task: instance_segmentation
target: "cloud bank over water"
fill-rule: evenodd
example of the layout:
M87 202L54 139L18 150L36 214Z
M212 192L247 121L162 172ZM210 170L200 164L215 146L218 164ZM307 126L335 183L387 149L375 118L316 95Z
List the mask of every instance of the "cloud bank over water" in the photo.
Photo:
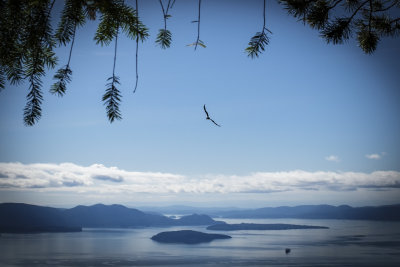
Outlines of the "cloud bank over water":
M353 191L361 189L376 190L387 190L400 188L400 171L377 171L369 173L357 172L326 172L322 171L312 172L299 170L276 172L256 172L245 175L208 174L193 176L189 176L178 174L155 172L138 172L122 170L116 167L108 167L101 164L95 164L88 166L81 166L73 163L49 164L44 163L32 164L16 163L0 163L0 190L17 190L62 191L112 193L145 193L158 194L181 193L219 193L223 194L232 193L268 193L300 190L321 191Z

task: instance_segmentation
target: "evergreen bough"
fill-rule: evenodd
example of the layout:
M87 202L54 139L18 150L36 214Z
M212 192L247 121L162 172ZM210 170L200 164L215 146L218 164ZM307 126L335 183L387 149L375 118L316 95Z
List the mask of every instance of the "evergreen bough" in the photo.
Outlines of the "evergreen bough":
M121 100L121 93L117 87L121 83L115 73L118 33L120 32L136 42L136 81L134 92L136 91L138 76L138 42L146 40L149 35L148 30L138 16L137 0L134 8L128 5L122 0L63 0L64 5L58 25L54 33L51 22L55 0L40 0L30 1L8 0L0 0L0 92L4 89L7 83L17 85L24 81L28 81L28 91L24 113L24 125L33 126L40 118L42 114L41 105L43 101L42 81L47 69L54 69L58 63L54 50L56 46L65 46L70 45L69 55L67 64L57 70L54 76L55 83L50 87L50 92L61 97L66 93L68 84L72 78L71 59L76 32L81 27L89 20L100 19L94 38L96 44L108 45L115 39L115 49L112 75L109 79L103 99L109 121L118 120L122 118L119 108ZM400 0L278 0L284 7L288 13L314 29L318 30L327 43L340 44L355 36L359 46L367 54L372 54L377 48L380 40L385 37L398 37L400 33L400 20L399 16ZM272 33L266 26L266 0L263 0L263 26L261 31L256 33L250 40L245 50L250 58L256 58L264 51L270 40L268 34ZM167 28L167 21L171 16L169 12L175 4L175 0L169 0L165 3L159 0L163 14L164 28L160 29L155 42L163 49L169 48L172 41L172 34ZM200 40L200 16L201 0L198 0L198 18L192 23L197 23L197 40L188 46L199 46L206 48L204 42Z

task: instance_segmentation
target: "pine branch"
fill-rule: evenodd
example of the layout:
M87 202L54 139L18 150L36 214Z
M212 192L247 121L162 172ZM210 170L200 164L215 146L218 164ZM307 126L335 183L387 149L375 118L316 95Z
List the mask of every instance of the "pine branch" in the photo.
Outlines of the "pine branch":
M111 124L115 119L119 120L123 119L122 118L119 108L119 104L121 101L121 95L119 90L116 86L120 84L119 79L115 74L116 58L117 52L118 30L115 37L115 39L114 60L113 67L113 71L112 76L107 79L107 81L112 81L106 84L106 86L107 86L105 94L103 96L102 100L106 106L107 116Z
M369 31L368 29L363 29L357 33L357 38L359 45L365 53L370 54L371 54L376 50L379 39L378 35L373 31Z
M133 92L134 93L136 92L138 84L139 77L138 74L138 58L139 42L139 38L137 35L136 40L136 46L135 57L136 55L135 61L135 65L136 75L135 86ZM137 14L138 18L139 17L138 0L135 1L135 6ZM138 25L137 26L138 28Z
M248 44L249 45L245 50L248 54L249 57L254 58L260 56L258 55L264 51L265 51L265 45L266 47L269 43L269 38L267 34L268 32L272 34L270 30L266 28L266 0L264 0L263 11L263 27L261 32L258 32L253 36Z
M57 82L56 82L51 86L50 91L52 94L56 94L61 97L65 94L66 90L66 84L70 82L72 77L72 71L70 68L70 62L72 54L72 52L74 44L75 37L77 24L75 23L72 35L72 41L69 53L69 56L67 64L64 68L59 69L54 76L53 79L57 80Z
M35 124L41 117L41 110L42 112L41 106L43 98L41 89L42 85L41 77L44 71L43 66L38 61L34 60L34 61L28 63L28 70L29 92L27 95L27 102L24 109L24 124L27 126L31 126Z
M27 102L24 111L24 124L27 126L33 126L41 117L41 106L43 98L41 89L42 85L41 77L45 75L44 66L54 68L56 61L54 53L52 49L54 45L54 41L52 40L51 27L49 19L55 0L53 0L49 8L45 2L44 6L40 6L40 2L30 17L29 26L31 31L28 34L27 41L28 43L32 42L25 59L26 61L26 75L28 78L30 91L27 96Z
M350 26L349 19L347 18L336 18L334 22L328 24L321 32L321 36L324 37L327 42L328 43L332 42L334 44L339 44L343 43L343 40L345 40L349 39L351 31Z
M122 118L119 108L119 104L121 101L121 95L119 89L115 86L119 84L120 84L119 79L120 78L116 76L112 76L107 79L107 81L112 81L106 84L107 88L105 93L103 96L102 100L106 106L107 116L109 120L111 123L115 120L121 120Z
M388 36L394 37L400 34L399 24L393 21L389 16L398 14L400 6L400 0L308 0L304 1L292 0L280 0L291 15L303 20L309 24L311 28L315 28L319 30L321 35L328 43L339 44L350 38L353 31L357 33L356 38L360 47L367 54L372 54L376 49L381 37ZM332 18L330 13L336 14L336 17Z
M321 36L325 38L327 42L328 43L332 42L334 44L339 44L343 43L343 41L348 39L350 38L351 30L351 23L356 14L360 11L363 6L369 2L369 0L365 1L356 8L350 17L342 18L337 18L332 22L327 24L325 28L321 31Z
M393 23L397 24L400 20L400 18L397 18L390 21L391 25Z
M197 23L197 37L195 42L187 45L188 46L194 46L194 50L198 49L197 48L197 46L202 46L200 47L206 48L206 46L202 40L200 40L200 32L201 8L201 0L199 0L198 3L198 16L197 20L191 22L193 23Z
M197 26L198 24L197 31L197 38L195 44L194 49L195 51L197 47L199 43L199 40L202 45L203 43L200 39L200 25L201 21L200 23L201 15L201 0L199 0L198 3L198 17Z
M380 35L385 36L393 36L394 33L395 35L395 31L393 27L392 26L391 20L387 15L383 14L377 16L373 16L371 22L372 26Z
M126 36L133 40L138 36L141 41L145 40L148 36L148 30L142 23L139 19L135 10L125 4L124 5L124 1L107 1L104 5L99 7L100 12L102 13L98 27L96 32L95 37L96 44L107 45L113 40L119 28L124 32Z
M10 2L0 1L0 8L0 64L3 69L3 75L5 75L7 80L13 85L18 84L22 81L24 72L22 60L24 51L20 44L26 20L26 13L25 11L27 3L22 1L8 1Z
M0 93L3 89L4 91L5 85L6 76L5 78L4 68L1 65L0 67Z
M393 1L391 5L389 5L386 7L384 7L379 9L375 9L374 12L384 12L391 9L392 8L398 4L400 4L400 0L396 0L394 1Z
M313 28L315 28L319 30L323 28L324 28L328 21L329 17L329 12L334 8L340 3L344 0L338 0L331 5L330 6L326 0L318 0L309 7L307 11L306 18L307 23Z
M66 0L65 3L60 22L59 23L58 28L55 34L55 37L60 45L66 45L71 39L74 36L77 26L82 26L85 22L85 17L83 7L83 1L79 0Z
M56 94L61 97L65 95L66 89L66 84L70 82L71 81L72 71L67 64L65 67L59 69L54 76L53 79L58 80L51 86L50 91L50 93L55 94Z
M169 48L171 43L172 35L170 31L165 29L160 29L158 34L157 36L156 43L159 44L162 49L164 49Z
M295 17L296 18L301 18L305 23L306 19L306 15L308 12L310 4L314 2L314 0L307 0L303 1L295 0L280 0L281 3L284 4L285 8L289 14Z
M164 29L160 29L155 42L163 49L169 48L172 40L172 33L168 30L167 29L167 19L171 17L168 13L171 3L171 0L168 0L167 6L165 9L162 1L163 0L159 0L162 10L164 23Z
M22 53L16 52L15 54L15 51L10 51L10 54L14 52L14 54L9 56L13 58L7 63L3 65L5 74L7 76L7 80L9 81L11 85L16 85L20 84L23 79L24 70L23 68Z

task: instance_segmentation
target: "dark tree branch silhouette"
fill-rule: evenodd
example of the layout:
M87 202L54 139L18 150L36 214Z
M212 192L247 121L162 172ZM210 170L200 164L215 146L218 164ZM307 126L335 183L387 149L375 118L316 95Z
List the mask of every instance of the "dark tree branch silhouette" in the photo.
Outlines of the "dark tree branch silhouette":
M357 0L349 0L345 1L341 0L332 1L324 0L310 0L306 1L288 0L280 0L290 15L300 19L305 23L318 30L327 43L340 44L351 38L353 33L356 32L356 39L361 49L367 54L372 54L377 48L379 42L382 37L398 37L400 33L400 25L398 22L400 18L392 18L395 16L399 16L400 0L367 0L363 1Z
M263 24L262 31L257 33L253 36L248 44L249 45L245 50L250 58L258 57L260 53L262 53L265 49L265 45L266 47L269 43L269 38L266 32L273 33L268 29L266 27L266 0L264 0L263 3Z
M66 46L69 41L71 41L71 45L67 64L62 68L59 69L53 77L56 81L50 88L50 92L59 96L63 96L66 92L66 85L71 81L72 77L72 71L70 67L70 63L74 44L75 40L76 30L78 26L82 26L85 22L85 18L82 1L70 1L66 1L58 28L55 34L55 39L58 41L59 45L63 45Z
M122 117L119 108L119 104L121 100L121 95L119 90L117 87L118 84L120 84L119 79L120 78L115 75L116 59L117 55L118 35L118 28L117 26L117 31L115 37L115 45L114 52L113 69L112 76L107 79L107 81L111 81L107 84L107 88L105 93L103 96L102 101L103 99L105 106L106 104L107 116L111 124L115 119L119 120L123 118Z
M158 34L157 36L156 43L160 45L163 49L169 48L171 44L172 36L171 32L168 30L167 29L167 19L171 17L168 12L171 6L171 0L168 0L167 6L165 10L162 0L159 0L162 10L164 22L164 29L160 29Z
M138 58L139 42L139 38L137 35L136 39L136 43L135 60L135 65L136 75L135 86L133 92L134 93L135 93L138 85L138 81L139 77L138 72ZM140 0L136 0L135 2L135 6L137 14L137 16L139 16L138 1ZM137 27L139 26L137 25L136 25Z
M63 68L59 69L54 76L54 79L58 81L56 82L51 86L50 91L53 94L57 94L58 96L62 96L65 94L66 90L66 84L70 82L71 81L72 71L70 68L70 62L74 43L75 39L76 24L75 24L73 32L72 40L67 65Z
M51 35L50 16L55 0L50 3L36 3L31 12L29 18L29 26L26 38L28 53L23 59L23 60L27 68L25 74L29 82L29 87L30 91L27 95L27 102L24 109L24 121L25 125L30 126L35 124L40 119L42 110L41 105L43 100L42 89L42 82L41 77L45 75L45 65L54 68L57 60L53 51L54 42Z
M138 83L138 49L139 40L143 42L148 36L148 30L138 17L138 2L134 8L129 6L122 0L70 0L60 1L64 6L56 32L52 30L51 16L55 0L20 1L0 0L0 91L4 89L8 84L15 85L23 81L28 81L28 92L24 109L24 124L31 127L41 118L42 112L41 104L43 100L42 87L42 79L48 69L55 69L57 58L54 51L56 44L65 46L71 42L67 64L58 70L54 76L55 82L50 89L51 93L62 96L66 93L67 85L72 80L72 71L70 67L71 57L78 28L84 25L87 20L100 20L94 37L96 44L108 45L115 39L115 48L113 74L108 80L106 94L102 97L107 106L107 116L111 122L122 117L118 107L122 96L117 88L120 80L115 74L117 36L119 30L136 43L136 74L135 93ZM387 37L398 37L400 33L400 0L276 0L287 10L288 14L298 19L312 28L318 30L327 43L340 44L349 39L354 37L361 49L367 54L372 54L376 50L381 39ZM257 58L264 51L269 42L269 36L271 32L266 26L266 0L263 0L263 25L262 30L253 36L245 50L250 58ZM170 10L175 4L176 0L169 0L165 6L162 0L159 0L163 14L164 28L160 29L155 42L164 49L171 46L172 34L167 28L167 19L171 17ZM206 47L200 38L201 0L198 0L198 18L192 23L197 23L197 37L195 42L189 45L197 49L197 46Z
M206 46L202 40L200 40L200 28L201 10L201 0L198 0L198 16L197 20L191 22L193 23L197 23L197 37L195 42L187 45L188 46L194 46L194 50L196 50L197 46L199 45L204 48L206 48Z

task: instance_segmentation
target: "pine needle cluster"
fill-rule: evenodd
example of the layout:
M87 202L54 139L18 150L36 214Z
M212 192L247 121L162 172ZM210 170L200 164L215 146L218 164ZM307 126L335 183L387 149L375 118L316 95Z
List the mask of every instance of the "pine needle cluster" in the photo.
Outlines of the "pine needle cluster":
M197 23L197 37L195 42L187 45L188 46L194 46L194 50L198 49L197 48L197 46L202 46L200 47L206 48L206 46L202 40L200 40L200 34L201 16L201 0L198 0L198 16L197 20L192 21L192 23Z
M84 0L63 0L64 6L59 23L54 31L51 24L52 16L52 10L56 0L16 1L0 0L0 91L4 89L7 81L12 85L25 81L29 83L24 112L24 124L31 127L42 117L43 85L42 80L48 69L54 69L57 64L57 58L54 51L56 45L64 46L71 45L67 64L57 70L54 76L55 82L50 88L50 92L62 97L66 92L68 83L70 83L72 78L71 59L75 35L78 28L84 25L87 20L95 20L99 15L100 21L94 39L100 45L108 45L116 37L119 30L131 39L145 40L148 36L148 30L139 19L136 10L129 6L122 0L100 0L96 1ZM114 75L115 65L115 58L114 61L113 75L103 98L107 105L107 110L110 121L120 118L118 106L120 99L120 94L116 87L120 80Z
M168 1L165 8L163 2L164 1L160 0L159 1L163 15L164 27L163 29L159 29L156 40L155 42L163 49L169 48L171 44L172 40L172 34L167 28L167 20L173 16L169 14L170 9L172 8L175 1L168 0Z
M372 54L377 48L379 42L382 37L389 37L399 36L400 32L400 17L399 19L400 4L400 0L308 0L304 1L292 0L280 0L290 14L306 23L311 27L320 31L321 36L329 43L340 44L349 39L355 34L360 48L367 54Z
M102 99L104 103L104 105L106 105L107 116L110 122L114 122L115 119L119 120L122 119L121 113L120 112L119 105L121 101L121 95L119 90L116 86L120 84L119 79L119 77L113 75L106 80L110 82L105 86L107 86L105 94L104 94Z
M265 49L265 45L266 47L269 43L269 38L267 35L266 31L270 33L272 33L266 28L264 28L262 32L258 32L253 36L248 44L249 45L245 50L248 54L248 56L252 58L259 57L259 54L263 52Z
M52 94L63 96L67 91L67 86L72 80L72 55L76 32L89 20L100 20L93 40L99 45L106 46L115 41L112 75L107 80L106 89L102 99L110 122L121 119L120 105L122 94L118 88L120 81L115 71L116 67L118 32L120 32L132 40L136 41L136 81L134 92L136 91L138 78L138 41L144 41L149 36L148 30L138 17L138 0L134 9L123 0L70 0L60 1L64 4L59 23L54 31L52 27L54 0L17 1L13 0L0 0L0 92L9 84L15 85L25 81L29 84L23 116L24 124L28 126L34 125L42 116L43 88L42 80L47 70L56 68L57 60L54 50L56 46L69 46L68 61L59 68L53 77L55 81L49 89ZM385 37L398 37L400 33L400 0L277 0L284 6L288 13L319 32L328 43L340 44L354 36L362 50L371 55L377 48L380 40ZM263 0L263 29L252 36L245 51L249 57L256 58L269 46L271 32L266 26L266 0ZM167 27L167 20L171 18L170 12L176 0L159 0L163 16L164 27L159 30L155 42L163 49L170 47L172 42L172 34ZM198 0L198 18L191 23L197 23L197 40L187 46L196 46L207 47L200 37L201 0Z
M263 3L263 27L261 32L257 32L250 40L248 44L249 45L245 50L246 53L247 51L248 56L252 58L259 57L259 53L260 54L265 51L265 47L269 44L269 38L267 34L268 33L272 34L272 33L266 26L266 0L264 0Z
M155 42L163 49L169 48L171 44L172 39L172 35L170 31L166 29L159 29L159 33L158 34Z

